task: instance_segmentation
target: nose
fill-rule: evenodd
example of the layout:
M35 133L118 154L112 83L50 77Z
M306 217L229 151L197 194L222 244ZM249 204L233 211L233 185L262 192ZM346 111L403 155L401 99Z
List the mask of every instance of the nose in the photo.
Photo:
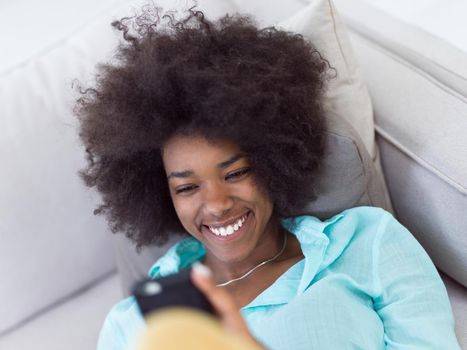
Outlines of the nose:
M204 192L203 201L203 205L205 212L205 214L220 218L227 214L234 205L234 201L231 195L227 188L221 184L212 184L205 187Z

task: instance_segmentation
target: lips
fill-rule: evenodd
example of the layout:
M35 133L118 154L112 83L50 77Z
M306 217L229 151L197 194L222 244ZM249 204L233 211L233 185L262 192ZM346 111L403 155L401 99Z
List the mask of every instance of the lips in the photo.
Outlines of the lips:
M247 214L244 215L238 219L227 225L219 226L212 226L208 225L208 228L217 236L228 236L234 233L240 229L244 223L247 217Z

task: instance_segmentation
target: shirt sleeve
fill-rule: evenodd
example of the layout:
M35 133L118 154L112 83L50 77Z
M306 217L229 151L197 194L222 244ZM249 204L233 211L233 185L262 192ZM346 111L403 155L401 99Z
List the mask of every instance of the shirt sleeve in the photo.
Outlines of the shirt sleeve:
M409 349L413 350L444 349L456 350L460 348L454 332L454 321L451 308L446 289L433 263L425 251L409 231L388 213L385 213L375 240L374 251L374 277L376 294L373 300L375 309L384 324L384 338L387 349L396 350Z
M97 346L97 350L134 350L139 336L145 329L145 323L138 309L135 301L133 297L129 297L121 301L112 308L105 320L100 333Z

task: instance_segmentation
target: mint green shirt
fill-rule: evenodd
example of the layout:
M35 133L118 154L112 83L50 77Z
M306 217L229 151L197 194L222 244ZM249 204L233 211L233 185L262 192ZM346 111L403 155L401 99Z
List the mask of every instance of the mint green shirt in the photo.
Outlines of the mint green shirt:
M454 331L454 321L446 290L435 267L427 254L413 236L390 214L381 209L369 207L359 207L347 210L323 222L313 216L301 216L294 219L282 219L282 225L297 237L305 258L294 265L258 296L241 310L252 334L269 349L299 350L304 349L421 349L460 349ZM114 350L133 349L136 335L144 328L144 323L133 298L129 297L114 306L107 317L100 335L98 350ZM200 242L190 237L179 242L154 264L149 273L151 277L171 275L203 258L206 252Z

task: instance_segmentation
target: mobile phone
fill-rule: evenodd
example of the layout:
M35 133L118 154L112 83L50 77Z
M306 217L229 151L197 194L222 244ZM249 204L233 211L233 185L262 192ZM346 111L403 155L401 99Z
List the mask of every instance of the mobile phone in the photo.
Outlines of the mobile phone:
M190 276L190 268L170 276L154 279L147 279L137 283L133 290L133 294L136 300L142 314L146 316L150 313L164 308L176 306L182 306L194 308L208 313L214 315L214 309L202 292L198 290L192 282Z

